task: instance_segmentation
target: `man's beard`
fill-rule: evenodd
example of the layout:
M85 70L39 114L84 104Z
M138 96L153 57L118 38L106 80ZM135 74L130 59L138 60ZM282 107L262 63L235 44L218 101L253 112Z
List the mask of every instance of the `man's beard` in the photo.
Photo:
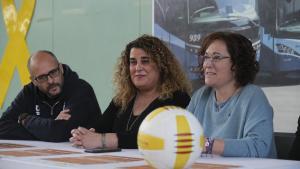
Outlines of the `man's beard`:
M61 91L61 87L62 88L60 84L59 83L55 83L50 85L47 87L47 95L49 98L53 98L59 95ZM59 87L60 92L54 95L49 92L52 88L56 88L54 87Z

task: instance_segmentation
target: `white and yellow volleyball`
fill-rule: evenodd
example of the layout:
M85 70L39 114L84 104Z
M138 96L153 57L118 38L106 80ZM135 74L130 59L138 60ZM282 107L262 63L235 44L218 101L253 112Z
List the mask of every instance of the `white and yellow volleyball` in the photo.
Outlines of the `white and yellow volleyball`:
M154 110L145 118L141 125L139 129L138 136L138 149L143 155L146 161L152 166L156 168L189 168L201 154L204 142L203 130L198 120L191 113L184 109L174 106L166 106Z

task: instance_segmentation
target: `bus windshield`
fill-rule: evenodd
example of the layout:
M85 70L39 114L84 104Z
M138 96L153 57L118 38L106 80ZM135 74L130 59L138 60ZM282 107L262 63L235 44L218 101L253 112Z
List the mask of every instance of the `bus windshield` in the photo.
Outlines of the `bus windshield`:
M258 18L255 8L255 0L241 0L237 1L233 0L190 0L186 2L188 2L189 10L189 24L204 23L223 21L232 21L237 20L241 18L247 18L250 20L257 20Z
M300 33L300 1L298 0L286 0L282 1L277 1L278 5L277 3L278 10L277 8L277 20L278 30L281 31L291 32L296 33Z

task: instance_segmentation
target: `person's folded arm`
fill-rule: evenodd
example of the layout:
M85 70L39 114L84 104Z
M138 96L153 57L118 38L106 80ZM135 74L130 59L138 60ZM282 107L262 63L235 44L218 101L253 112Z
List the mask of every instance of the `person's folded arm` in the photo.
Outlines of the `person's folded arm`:
M226 156L254 157L268 157L272 154L273 144L273 110L265 100L255 99L251 99L253 100L248 107L248 111L246 117L245 125L243 129L243 138L237 139L224 139L224 150L223 155ZM260 98L259 96L254 98Z
M101 111L95 96L93 92L82 92L84 93L76 96L68 101L68 109L70 109L70 113L71 117L67 120L58 120L47 118L43 118L33 115L27 117L24 125L27 130L33 135L40 140L54 142L60 142L67 141L71 136L71 130L80 126L88 128L94 127L98 121L98 120L101 115Z
M224 149L223 156L229 156L248 157L268 157L269 154L272 147L272 131L269 130L268 127L261 127L269 124L264 124L265 122L260 122L263 123L256 126L257 130L261 130L258 132L249 132L246 137L239 139L224 139Z
M113 100L112 100L109 105L100 118L98 123L97 124L96 128L95 128L97 132L102 133L109 133L113 132L113 129L115 121L119 112L119 107L115 105Z
M30 113L28 108L29 104L27 99L25 98L28 97L24 91L24 88L17 96L12 103L3 114L1 118L0 119L0 139L5 139L26 140L35 140L36 138L21 125L18 123L18 119L21 113Z

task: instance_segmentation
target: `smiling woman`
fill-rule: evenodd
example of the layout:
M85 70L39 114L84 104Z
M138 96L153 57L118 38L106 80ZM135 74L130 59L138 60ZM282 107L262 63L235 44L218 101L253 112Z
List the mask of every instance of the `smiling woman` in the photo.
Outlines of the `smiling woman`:
M208 138L205 146L206 152L226 156L256 157L276 157L276 153L273 136L273 112L272 108L263 92L259 87L252 84L258 71L258 63L255 58L255 52L250 41L245 37L239 34L227 32L216 32L208 36L204 39L200 53L201 58L200 62L201 72L204 77L205 86L196 91L187 109L194 113L204 128L204 135Z
M143 49L137 48L132 48L130 52L130 64L129 69L130 67L130 76L132 81L135 86L136 87L141 90L151 90L151 88L155 89L159 83L159 79L160 77L158 68L156 64L151 58Z
M73 136L70 140L73 144L85 147L85 148L106 147L137 148L137 135L139 127L145 117L155 109L162 106L171 105L179 106L185 108L188 104L190 100L190 84L175 57L163 42L154 36L144 35L127 44L119 59L114 77L116 88L116 95L104 113L97 128L98 133L83 128L79 128L72 131Z

